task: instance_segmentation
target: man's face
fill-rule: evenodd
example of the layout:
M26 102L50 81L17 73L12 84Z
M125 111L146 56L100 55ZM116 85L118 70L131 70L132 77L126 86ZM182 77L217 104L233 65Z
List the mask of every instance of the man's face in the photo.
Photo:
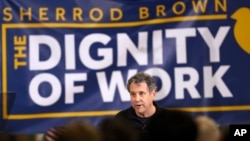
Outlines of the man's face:
M146 83L144 82L140 83L131 83L129 87L130 92L131 104L134 109L135 109L136 113L143 115L145 115L150 114L147 112L150 112L150 108L154 107L153 106L153 101L156 94L155 91L149 92L149 89Z

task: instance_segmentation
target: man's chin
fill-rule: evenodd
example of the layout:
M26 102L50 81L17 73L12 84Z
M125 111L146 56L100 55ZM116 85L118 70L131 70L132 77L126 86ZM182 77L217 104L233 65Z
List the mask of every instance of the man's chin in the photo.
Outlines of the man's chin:
M138 109L135 109L136 113L142 115L144 114L144 110L140 108L136 108Z

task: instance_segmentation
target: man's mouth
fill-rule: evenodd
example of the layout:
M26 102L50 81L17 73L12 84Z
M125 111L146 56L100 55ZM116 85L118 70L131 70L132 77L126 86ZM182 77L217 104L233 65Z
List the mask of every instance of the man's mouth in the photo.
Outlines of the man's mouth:
M136 107L142 107L142 104L137 104Z

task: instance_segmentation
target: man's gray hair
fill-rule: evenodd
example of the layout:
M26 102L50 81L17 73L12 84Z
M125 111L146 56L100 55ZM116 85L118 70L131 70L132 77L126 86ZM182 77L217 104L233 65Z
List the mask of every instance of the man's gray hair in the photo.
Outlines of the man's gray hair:
M153 90L157 90L157 86L152 76L146 73L142 72L139 72L137 73L128 80L127 86L127 90L130 92L129 87L131 83L138 83L145 82L147 85L149 89L149 92L152 92Z

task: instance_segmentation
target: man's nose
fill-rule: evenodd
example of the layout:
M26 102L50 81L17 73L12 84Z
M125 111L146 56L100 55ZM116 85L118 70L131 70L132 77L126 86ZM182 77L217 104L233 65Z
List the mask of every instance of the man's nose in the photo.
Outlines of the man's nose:
M135 95L135 100L138 101L140 100L140 96L139 95Z

